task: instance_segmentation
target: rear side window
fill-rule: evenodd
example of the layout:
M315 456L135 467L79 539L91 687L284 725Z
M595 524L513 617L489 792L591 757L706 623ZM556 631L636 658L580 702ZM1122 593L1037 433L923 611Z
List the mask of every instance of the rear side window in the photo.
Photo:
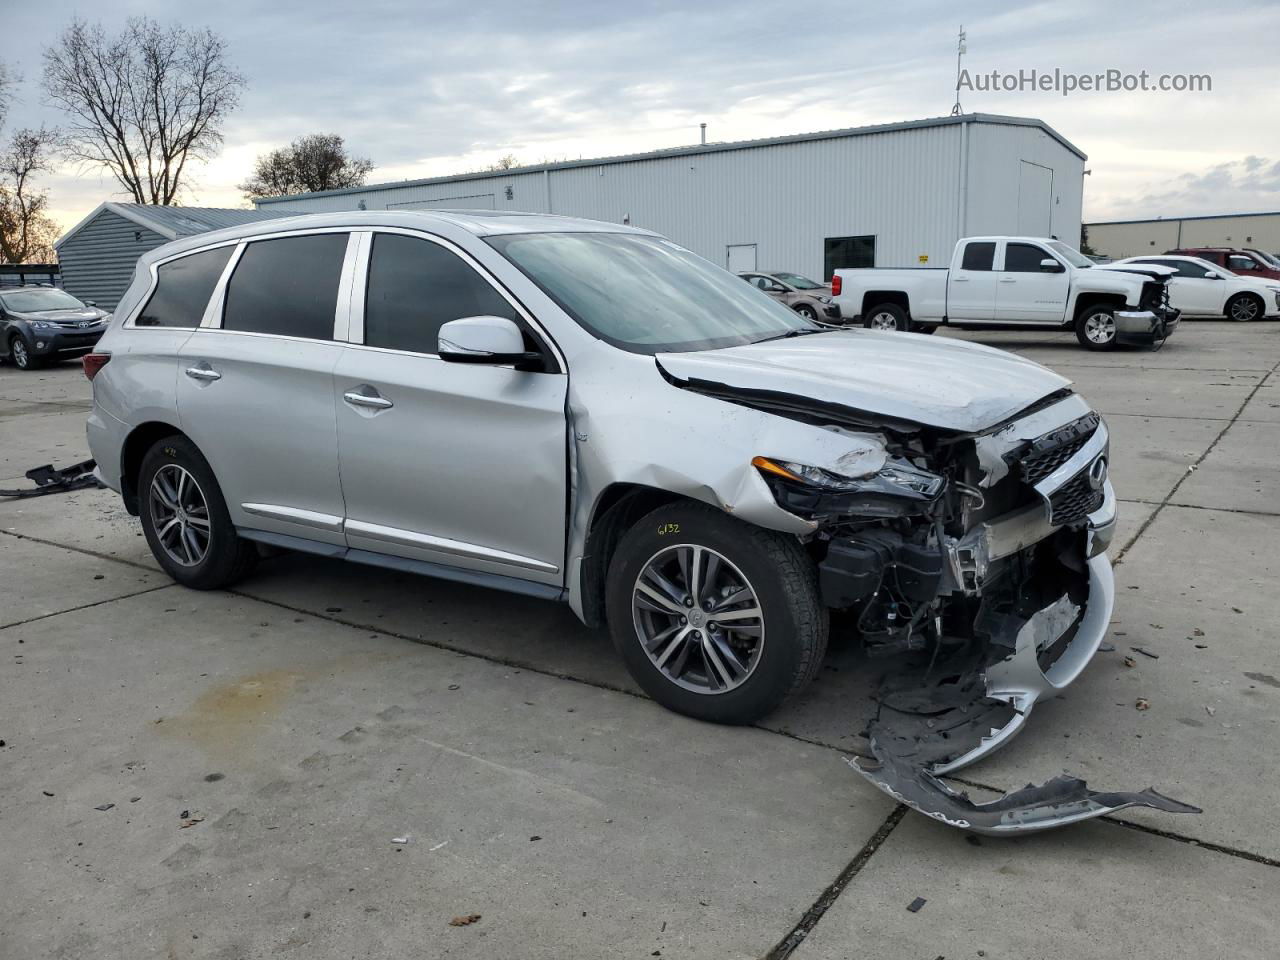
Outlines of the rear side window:
M1005 272L1040 272L1040 262L1045 259L1052 259L1049 254L1040 247L1027 244L1015 243L1010 243L1006 245L1005 262Z
M993 267L995 242L971 242L966 245L962 260L962 269L977 271L991 271Z
M373 240L366 292L364 343L368 345L427 354L438 353L438 331L445 322L466 317L484 315L506 317L522 325L520 317L508 301L467 263L441 245L422 239L394 234L378 233Z
M199 325L211 295L235 247L229 245L168 262L157 267L157 287L134 322L136 326L172 327L194 328Z
M332 340L337 295L348 239L347 233L331 233L258 241L247 246L228 283L223 320L223 329L323 340Z

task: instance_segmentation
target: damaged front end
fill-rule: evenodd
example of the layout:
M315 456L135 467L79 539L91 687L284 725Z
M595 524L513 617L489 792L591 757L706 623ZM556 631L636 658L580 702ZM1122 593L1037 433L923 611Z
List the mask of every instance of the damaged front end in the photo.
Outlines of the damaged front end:
M854 630L872 658L890 658L893 665L879 684L876 713L866 730L867 750L850 764L885 793L921 812L955 826L989 834L1047 829L1139 803L1171 811L1195 810L1150 790L1139 793L1097 793L1077 779L1063 777L1010 794L990 804L976 804L938 780L1001 747L1022 729L1036 702L1067 687L1094 657L1109 626L1114 596L1111 566L1105 554L1116 524L1115 496L1108 478L1108 430L1078 395L1061 390L991 431L976 435L920 429L882 429L889 460L877 474L857 479L761 456L754 463L780 506L818 525L809 545L818 567L822 601L832 609L833 630Z

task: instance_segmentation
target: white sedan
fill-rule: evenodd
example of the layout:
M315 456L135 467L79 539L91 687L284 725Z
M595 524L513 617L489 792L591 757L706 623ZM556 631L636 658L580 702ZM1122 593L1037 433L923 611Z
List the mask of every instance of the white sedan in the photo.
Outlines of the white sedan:
M1123 270L1126 265L1156 265L1172 268L1177 271L1169 285L1170 305L1181 311L1183 317L1224 317L1237 321L1247 321L1280 316L1280 282L1259 278L1246 278L1200 258L1178 255L1164 255L1127 258L1099 268Z

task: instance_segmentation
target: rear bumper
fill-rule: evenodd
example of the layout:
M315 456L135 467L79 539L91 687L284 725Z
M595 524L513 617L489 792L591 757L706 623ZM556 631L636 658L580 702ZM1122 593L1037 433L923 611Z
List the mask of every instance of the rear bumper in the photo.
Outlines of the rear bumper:
M1180 312L1176 310L1169 310L1160 315L1148 310L1138 311L1116 311L1114 315L1118 343L1128 345L1151 346L1162 342L1169 337L1179 324Z

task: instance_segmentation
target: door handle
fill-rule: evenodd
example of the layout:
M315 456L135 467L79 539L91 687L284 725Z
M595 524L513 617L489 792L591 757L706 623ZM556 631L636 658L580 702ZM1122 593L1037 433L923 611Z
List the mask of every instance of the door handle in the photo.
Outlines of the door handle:
M221 379L221 374L217 371L213 369L206 363L203 363L187 368L185 372L188 377L195 380L211 382Z
M392 401L379 395L369 395L353 391L344 392L343 397L346 402L354 406L375 409L388 409L394 406Z
M1002 278L998 281L1001 283L1017 283L1016 278Z
M969 282L970 278L966 277L953 277L952 280L953 283L965 282Z

